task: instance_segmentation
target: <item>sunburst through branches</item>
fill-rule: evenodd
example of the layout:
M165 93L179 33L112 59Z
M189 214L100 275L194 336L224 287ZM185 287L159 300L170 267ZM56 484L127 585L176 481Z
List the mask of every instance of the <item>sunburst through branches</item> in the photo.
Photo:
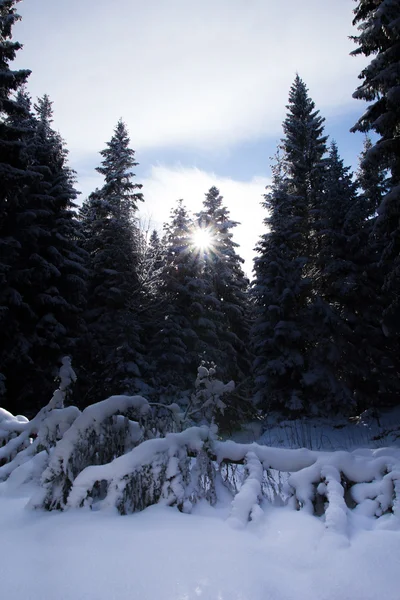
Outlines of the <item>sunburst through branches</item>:
M210 228L196 227L193 232L191 236L192 244L194 248L200 251L207 251L211 249L213 245L213 237L212 232Z

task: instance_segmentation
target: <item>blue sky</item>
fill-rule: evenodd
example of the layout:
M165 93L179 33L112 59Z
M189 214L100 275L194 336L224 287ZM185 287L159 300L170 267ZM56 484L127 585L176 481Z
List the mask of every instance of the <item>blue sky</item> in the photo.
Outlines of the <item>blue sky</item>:
M70 0L66 2L51 0L24 1L17 6L23 20L14 28L15 38L25 45L15 63L32 71L28 88L34 97L48 92L54 103L55 124L68 144L71 165L76 169L82 198L102 182L93 169L99 164L99 152L110 138L119 117L126 121L138 162L137 177L142 184L146 201L141 212L144 223L161 227L176 199L183 197L189 208L198 211L204 194L211 185L219 186L234 219L242 223L235 233L249 273L251 269L252 250L263 228L264 211L259 204L270 175L270 161L280 137L289 88L297 71L306 82L317 107L326 119L326 133L337 141L342 156L347 164L357 165L357 156L362 146L362 137L348 131L363 111L362 103L351 99L358 82L357 76L364 64L363 59L348 56L354 45L347 37L355 33L351 24L354 1L288 0L119 0Z

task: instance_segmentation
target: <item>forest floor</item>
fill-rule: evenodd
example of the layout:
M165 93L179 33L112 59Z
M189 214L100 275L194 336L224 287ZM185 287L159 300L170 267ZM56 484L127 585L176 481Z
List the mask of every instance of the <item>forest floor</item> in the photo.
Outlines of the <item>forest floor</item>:
M306 448L319 451L331 451L342 450L351 451L357 448L365 448L400 447L400 407L395 409L381 411L376 418L371 411L366 411L356 418L349 419L345 417L338 416L333 418L305 418L293 420L283 420L279 415L272 413L266 419L250 423L230 437L236 441L244 443L253 442L275 447L294 448Z
M382 600L400 600L400 519L389 513L377 520L351 514L347 536L326 530L323 518L264 503L261 518L242 529L234 529L227 519L231 507L223 498L214 509L200 502L190 515L180 513L174 508L156 506L129 516L84 509L50 513L26 509L32 488L4 483L0 484L0 598L18 600ZM313 449L351 449L356 446L397 445L396 415L392 413L382 418L380 427L371 419L341 427L344 423L314 427L315 423L302 421L301 425L270 423L261 438L263 442L289 447L308 440ZM247 438L258 435L261 431L254 425L247 430Z

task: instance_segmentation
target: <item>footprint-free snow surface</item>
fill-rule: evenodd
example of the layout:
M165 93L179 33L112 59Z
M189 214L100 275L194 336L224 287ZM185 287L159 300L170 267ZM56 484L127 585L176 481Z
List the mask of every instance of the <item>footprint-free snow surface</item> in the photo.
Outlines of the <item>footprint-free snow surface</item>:
M27 497L14 497L3 483L0 492L0 598L18 600L292 600L400 600L400 527L392 514L375 521L353 516L349 537L325 530L324 520L288 509L264 506L264 514L259 520L243 529L234 529L227 520L228 508L213 509L200 504L191 515L182 514L173 508L155 506L137 514L126 516L86 509L50 513L25 509Z

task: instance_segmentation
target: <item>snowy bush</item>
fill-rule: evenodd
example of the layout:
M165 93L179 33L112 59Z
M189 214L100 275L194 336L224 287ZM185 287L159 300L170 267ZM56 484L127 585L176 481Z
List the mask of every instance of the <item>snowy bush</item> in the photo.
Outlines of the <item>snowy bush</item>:
M46 454L41 464L45 464L51 451L69 428L80 413L76 407L70 407L64 408L64 402L70 386L76 379L75 373L72 369L69 357L63 357L59 375L59 387L54 393L50 401L31 421L21 416L14 417L6 411L0 409L0 418L3 417L0 423L0 434L4 443L0 449L0 481L6 479L17 469L32 459L38 454L42 452ZM3 435L8 431L8 436Z
M98 508L116 507L121 514L125 514L138 511L158 502L178 506L181 510L189 511L193 502L199 497L208 496L211 501L215 496L211 480L207 481L208 489L204 489L206 478L201 476L207 472L207 468L190 469L192 457L200 455L209 437L210 433L207 427L192 427L180 433L169 433L166 437L144 441L125 455L115 458L112 462L103 465L89 466L80 472L74 480L65 503L49 504L48 499L44 499L43 505L48 508L56 508L90 506L95 502ZM103 489L103 497L99 497L98 489Z
M114 396L86 408L82 413L73 406L64 408L64 401L70 385L75 379L69 359L64 359L60 372L60 384L49 403L30 421L0 409L0 480L8 479L18 485L32 479L41 484L30 503L32 507L53 510L88 506L94 509L115 509L122 514L134 513L159 502L189 513L193 505L201 499L215 506L221 493L232 500L229 522L237 528L260 519L264 503L286 503L294 509L305 511L323 519L328 531L347 536L351 514L377 519L389 514L395 519L400 516L400 450L390 449L322 452L304 449L287 449L217 440L217 426L197 426L178 431L191 419L212 420L218 411L224 411L223 394L232 389L233 383L226 385L215 379L215 369L199 368L195 393L185 415L178 406L149 402L141 396Z
M224 395L233 391L235 387L233 380L226 384L216 378L216 367L213 362L208 369L206 363L202 362L198 369L197 376L195 383L195 391L192 395L186 414L186 418L191 419L196 422L201 422L212 423L218 414L224 414L226 406L222 399Z
M13 439L19 436L19 435L26 428L26 424L30 421L25 417L20 415L14 416L9 412L4 409L0 408L0 448L5 446Z
M142 396L126 396L122 395L111 397L101 402L88 406L80 415L58 443L55 448L48 466L42 476L43 496L38 503L48 509L65 507L69 492L75 479L79 473L87 467L94 465L103 465L128 452L136 445L145 439L145 421L150 409L148 402Z

